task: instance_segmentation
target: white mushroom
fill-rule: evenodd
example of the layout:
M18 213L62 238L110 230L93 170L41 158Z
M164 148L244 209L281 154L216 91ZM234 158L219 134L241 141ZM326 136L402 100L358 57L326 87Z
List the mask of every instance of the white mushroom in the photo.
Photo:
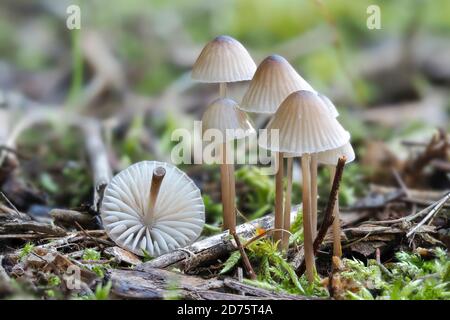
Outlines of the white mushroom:
M202 130L214 129L219 130L222 135L223 140L217 142L221 144L221 159L220 163L221 177L222 200L223 208L223 225L224 229L228 229L233 233L236 227L235 206L235 190L234 167L233 159L228 159L227 150L227 142L243 138L256 133L245 113L238 108L238 104L231 99L225 98L219 98L214 101L208 107L204 113L202 119Z
M131 166L117 174L106 187L101 208L101 216L105 229L112 240L122 247L138 255L144 255L144 249L152 256L158 256L189 244L199 237L205 221L205 210L200 190L188 176L176 167L170 164L153 161L142 161Z
M313 281L315 265L312 245L313 241L312 219L311 212L310 178L310 162L311 154L338 148L342 146L348 142L350 138L349 134L339 123L335 118L331 117L328 109L324 104L316 93L302 90L290 94L282 103L267 126L268 134L268 141L260 140L260 146L267 149L278 152L285 152L294 155L301 156L303 180L303 214L305 258L308 280ZM271 129L278 130L279 137L278 141L272 141Z
M229 36L222 35L217 37L205 46L194 64L192 71L192 78L198 81L213 83L219 83L220 98L226 98L227 94L227 82L233 82L244 81L252 79L256 69L256 65L248 52L240 42ZM244 127L244 136L248 135L246 130L253 130L244 113L236 108L224 108L226 104L237 105L234 101L224 99L215 101L207 110L202 120L207 122L206 127L221 129L232 129L241 125ZM234 164L225 163L224 159L227 159L227 142L223 141L221 148L222 163L221 164L221 187L224 221L223 228L234 232L235 224L235 191Z
M192 78L200 82L217 83L224 83L251 80L256 70L256 65L248 52L240 42L230 36L222 35L217 37L205 46L194 64L192 71Z
M266 114L271 114L275 113L280 105L290 93L300 90L307 90L312 92L316 92L309 83L304 80L289 63L286 59L278 55L270 55L260 63L244 96L240 108L245 111ZM274 241L281 241L279 248L288 249L289 234L285 232L281 232L282 229L289 229L290 219L291 194L292 168L293 167L292 158L287 157L287 173L288 181L283 214L283 196L284 156L282 152L277 154L277 164L278 169L275 178L275 219L274 226L276 230L273 236Z

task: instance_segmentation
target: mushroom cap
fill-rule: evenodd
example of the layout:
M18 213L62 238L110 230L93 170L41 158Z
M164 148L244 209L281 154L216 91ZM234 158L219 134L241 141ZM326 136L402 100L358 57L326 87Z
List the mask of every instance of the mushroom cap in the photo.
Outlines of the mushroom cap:
M240 108L245 111L250 112L273 114L288 95L299 90L315 91L295 70L286 59L278 55L271 55L263 60L258 67L243 98Z
M349 142L344 145L338 148L329 150L322 152L318 153L318 162L322 164L329 165L336 165L340 157L345 156L346 158L346 163L349 163L355 160L355 154L350 142Z
M218 98L209 105L203 115L202 120L202 126L203 132L209 129L219 129L225 139L223 142L243 138L256 133L245 112L244 112L238 108L238 104L234 100L227 98Z
M320 93L318 93L318 95L321 99L329 111L331 116L335 118L339 116L339 113L337 109L330 99L325 95Z
M152 256L158 256L189 244L199 237L205 221L205 209L200 190L186 174L171 164L154 161L142 161L127 168L116 175L106 187L101 208L101 216L106 232L113 241L123 248L142 256L144 248ZM156 167L163 167L166 172L161 184L155 205L153 218L151 222L146 224L144 220L149 204L149 194L153 172Z
M277 152L293 153L299 156L305 154L316 153L337 148L342 146L350 140L350 135L340 124L335 118L331 117L327 108L320 99L317 94L309 91L301 90L290 94L283 102L266 127L267 131L267 140L263 139L259 139L259 145L264 148ZM271 142L271 129L278 129L279 137L279 141Z
M192 78L198 81L212 83L235 82L240 81L251 80L256 70L256 65L248 52L240 42L230 36L222 35L217 37L205 46L194 64L192 71Z

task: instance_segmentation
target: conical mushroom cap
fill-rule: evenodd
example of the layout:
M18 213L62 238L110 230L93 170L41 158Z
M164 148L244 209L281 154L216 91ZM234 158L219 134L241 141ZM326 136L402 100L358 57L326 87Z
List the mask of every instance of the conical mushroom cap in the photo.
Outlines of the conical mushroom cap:
M258 144L263 148L278 152L286 152L300 155L307 154L316 153L340 147L349 141L350 137L349 133L342 127L336 119L330 116L329 112L316 93L302 90L290 94L283 102L267 126L267 141L260 139ZM277 129L279 134L279 141L271 141L271 129Z
M217 37L205 46L194 64L192 71L192 78L199 81L213 83L232 82L243 81L252 79L256 69L256 65L248 52L240 42L229 36L222 35Z
M209 129L218 129L226 140L222 142L243 138L255 133L255 131L246 114L238 108L238 104L234 100L227 98L219 98L212 102L205 111L202 118L202 126L203 132Z
M321 99L329 111L331 116L335 118L339 116L339 113L337 109L330 99L325 95L318 93L318 95Z
M258 67L246 93L243 98L240 108L245 111L250 112L273 114L288 95L299 90L315 91L295 70L286 59L278 55L271 55L263 60Z
M205 221L205 209L200 190L188 176L176 167L171 164L153 161L142 161L131 166L117 174L106 187L101 208L101 216L105 229L112 240L120 246L138 255L143 255L143 248L152 256L158 256L185 246L197 239L201 232ZM148 212L150 187L154 169L162 166L166 172L161 184L155 205L153 218L150 223L145 223L144 218Z
M318 153L318 162L322 164L331 165L336 165L340 157L345 156L346 158L346 163L349 163L355 160L355 154L353 149L350 143L349 142L347 143L341 147Z

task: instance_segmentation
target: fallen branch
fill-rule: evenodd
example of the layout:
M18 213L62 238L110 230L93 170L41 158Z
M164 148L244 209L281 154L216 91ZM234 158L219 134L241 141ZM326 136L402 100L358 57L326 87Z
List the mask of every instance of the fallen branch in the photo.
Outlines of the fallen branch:
M148 268L145 272L132 270L112 270L111 275L112 287L111 292L113 297L129 299L160 299L177 298L193 300L244 300L267 299L302 300L309 300L310 298L302 296L286 294L267 290L251 286L229 278L222 280L215 278L206 280L202 278L194 276L189 276L165 270L154 268ZM233 293L223 292L227 290L231 291L246 292L245 296Z
M159 268L176 267L187 270L207 261L212 261L223 257L237 249L235 245L231 240L230 233L227 231L221 233L204 239L194 243L186 248L171 252L156 258L137 267L137 270L145 271L149 268ZM254 236L257 228L269 229L273 228L274 218L272 214L245 224L237 225L236 232L237 235L247 241ZM298 207L293 207L291 214L291 221L293 221L297 215Z
M440 200L426 216L411 230L406 234L406 237L410 237L412 235L423 225L437 213L439 212L439 211L445 204L450 198L450 192L444 196L442 200Z
M338 161L332 186L327 205L324 218L316 237L313 244L313 252L315 256L320 246L324 239L329 228L332 224L334 219L333 212L336 202L344 168L346 160L345 156L338 159ZM304 258L296 272L300 276L305 272L306 266Z
M237 246L240 252L241 257L244 264L244 266L248 275L252 280L256 280L256 275L252 267L244 248L243 247L238 236L237 235L235 231L234 231L231 233L235 240Z

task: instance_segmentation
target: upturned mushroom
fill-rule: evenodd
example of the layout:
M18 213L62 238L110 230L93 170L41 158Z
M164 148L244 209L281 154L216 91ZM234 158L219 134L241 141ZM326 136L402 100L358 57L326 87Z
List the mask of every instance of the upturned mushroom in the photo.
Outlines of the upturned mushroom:
M286 59L279 55L274 54L267 57L260 63L250 84L243 98L240 108L245 111L250 112L266 114L271 114L275 113L280 105L287 96L293 92L301 90L315 91L296 71L289 63ZM275 219L274 226L276 231L274 233L274 241L281 241L280 248L287 248L289 238L288 233L280 231L289 229L290 221L291 184L292 180L292 157L287 157L287 178L288 182L283 213L283 193L284 157L283 153L278 153L277 158L278 170L275 177L276 181L275 188Z
M267 141L261 140L259 142L260 146L267 149L278 152L284 152L301 156L303 183L303 189L302 193L303 207L304 247L307 276L309 281L312 282L314 278L315 267L313 249L313 240L311 214L310 175L310 170L311 154L338 148L349 142L350 134L343 128L335 118L331 117L327 108L322 102L316 93L303 90L290 94L282 103L266 128L268 132L268 137ZM279 141L272 141L271 136L272 130L278 130Z
M220 162L222 179L227 176L229 187L227 189L222 180L223 225L224 229L228 229L233 233L236 227L235 206L235 192L234 169L234 164L227 151L227 144L232 141L244 138L255 133L255 131L245 113L238 108L238 104L230 98L219 98L214 101L208 107L204 113L202 119L202 128L203 132L209 129L215 129L220 131L223 140L218 142L222 144L221 154L222 158Z
M141 256L146 252L152 256L158 256L185 246L196 240L202 231L205 220L205 209L200 190L188 176L176 167L171 164L153 161L142 161L131 166L117 174L106 187L101 207L101 218L106 231L110 238L121 247Z
M349 142L341 147L334 149L318 153L318 163L326 165L329 167L330 175L330 186L332 185L335 172L336 168L335 167L337 162L340 157L345 156L347 164L355 160L355 154L350 142ZM341 234L341 230L339 208L339 203L337 199L333 212L334 217L333 224L333 255L338 257L342 257Z
M248 52L240 42L230 36L222 35L214 39L205 46L194 64L192 71L192 78L197 81L211 83L219 83L219 88L220 98L226 98L227 94L227 83L232 82L246 81L252 79L256 69L256 65ZM235 212L234 207L235 196L234 165L226 164L225 159L228 159L227 152L227 144L225 140L222 145L221 184L222 202L224 213L224 229L234 228L235 222L230 225L229 217L234 216ZM240 116L235 113L230 115L231 117ZM229 112L234 112L231 108ZM231 202L231 206L227 204Z

